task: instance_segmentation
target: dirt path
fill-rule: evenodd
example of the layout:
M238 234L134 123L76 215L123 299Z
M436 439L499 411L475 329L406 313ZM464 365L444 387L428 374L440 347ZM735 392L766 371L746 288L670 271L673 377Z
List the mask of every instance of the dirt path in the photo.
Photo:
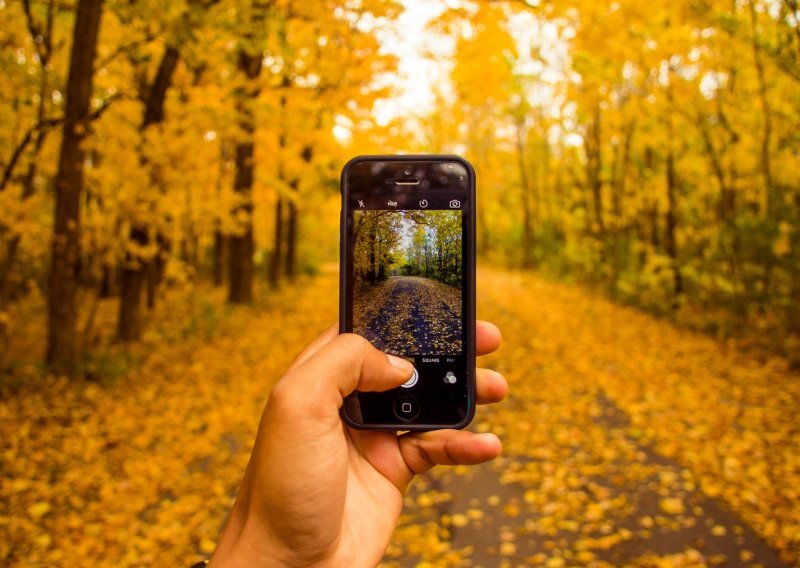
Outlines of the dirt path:
M367 318L368 323L363 327L356 326L357 331L385 350L403 355L415 355L453 353L461 350L461 332L460 325L461 297L458 289L427 278L412 276L399 276L390 278L364 295L377 295L370 299L371 309ZM411 347L401 351L393 348L400 345Z
M495 408L480 408L472 428L499 432L505 444L501 461L474 468L443 469L417 481L406 503L408 512L385 559L386 566L411 566L426 562L435 566L793 566L798 562L797 455L800 448L793 417L800 400L799 379L781 360L759 361L712 340L631 309L622 308L576 288L548 283L533 275L487 271L478 275L478 316L498 323L504 334L504 348L483 363L505 373L513 389L509 400Z
M484 363L506 374L513 393L501 406L479 409L472 428L501 435L505 455L495 463L473 468L441 468L415 481L385 560L387 566L459 567L576 566L797 566L800 543L800 447L796 410L800 405L800 376L779 359L760 361L711 339L604 300L578 288L552 284L530 274L486 270L478 274L478 317L498 322L505 336L504 347ZM187 565L210 554L239 484L265 397L295 352L336 319L337 277L329 273L270 295L258 310L224 308L224 295L208 299L207 333L193 332L192 311L181 312L174 304L137 347L141 362L113 381L99 383L32 378L0 399L0 450L0 563L4 566L56 566L65 564L101 566ZM111 299L104 305L112 331L116 304Z

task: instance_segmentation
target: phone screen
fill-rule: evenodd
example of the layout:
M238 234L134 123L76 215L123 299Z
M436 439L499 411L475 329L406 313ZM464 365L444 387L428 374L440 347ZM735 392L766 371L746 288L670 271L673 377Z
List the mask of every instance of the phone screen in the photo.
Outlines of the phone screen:
M362 335L381 351L409 359L417 371L405 385L384 393L355 393L345 402L344 417L356 426L407 428L463 427L471 418L474 394L474 258L473 215L474 175L469 164L458 158L427 156L361 158L349 164L343 173L342 330Z

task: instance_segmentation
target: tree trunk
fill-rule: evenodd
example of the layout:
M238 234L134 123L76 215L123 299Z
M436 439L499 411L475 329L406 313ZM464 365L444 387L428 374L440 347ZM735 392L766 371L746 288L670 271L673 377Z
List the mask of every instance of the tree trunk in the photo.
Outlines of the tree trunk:
M149 89L147 101L142 122L141 131L145 131L151 125L162 123L165 117L164 105L167 92L171 85L173 77L180 55L178 48L171 45L166 47L161 59L157 72L152 84Z
M377 236L375 222L373 219L369 233L369 247L368 262L369 272L367 280L368 284L376 284L377 266L377 253L376 249L377 245ZM421 260L418 260L417 265L421 264Z
M298 214L296 202L293 198L288 203L286 235L285 275L289 281L294 280L296 269L297 226L298 220ZM296 194L297 188L297 183L295 181L293 188Z
M146 260L137 255L130 253L126 253L126 258L120 270L120 300L118 314L118 339L122 341L130 341L139 340L141 333L141 290L148 264ZM129 239L136 244L137 248L142 248L147 246L149 242L149 236L146 228L140 225L134 225L130 230Z
M674 162L674 153L670 148L667 158L666 170L667 178L667 189L668 207L666 215L666 241L665 246L667 254L670 258L672 267L674 292L673 309L678 307L677 299L683 292L683 285L677 251L677 240L676 236L677 228L677 186L678 182Z
M595 220L598 232L602 235L605 231L605 227L603 215L602 176L602 153L601 116L599 104L596 107L593 117L589 125L589 130L586 140L585 145L587 157L587 180L591 190L592 196Z
M225 267L229 261L228 258L228 238L219 229L215 232L214 251L213 278L214 287L220 287L224 285L225 275Z
M761 141L760 168L767 195L767 210L769 218L775 219L780 208L783 204L783 197L780 193L779 187L773 182L770 152L772 133L772 110L768 96L765 69L761 51L758 42L758 34L757 17L754 0L750 0L749 6L751 25L751 39L753 55L758 79L758 88L763 120L763 133Z
M255 82L260 74L262 66L262 56L260 51L248 52L246 48L240 47L238 55L238 70L243 73L247 84L236 93L238 119L242 135L235 147L235 164L234 191L238 194L239 202L236 208L235 215L243 225L237 232L229 237L229 293L228 298L230 303L247 303L253 301L253 257L254 249L252 215L252 191L254 176L254 144L255 122L252 105L259 95L259 89Z
M48 298L48 339L46 359L49 366L58 372L74 373L78 365L75 295L80 271L80 200L83 184L83 171L85 148L82 143L86 137L89 127L93 72L102 8L102 0L78 0L67 84L63 132L57 173L55 181L56 201L52 248L52 262Z
M120 299L117 330L118 339L122 341L131 341L139 339L141 335L141 292L145 276L145 261L131 254L121 269L120 280ZM140 227L131 228L131 239L142 247L148 243L148 236L146 231Z
M160 279L159 276L159 265L160 261L157 254L157 256L150 260L146 266L145 272L146 288L146 305L148 310L154 310L156 303L156 290Z
M123 341L139 340L141 333L141 294L144 280L148 279L148 305L154 304L155 282L151 293L149 264L153 261L128 253L121 269L121 289L118 316L118 338ZM148 92L139 132L144 134L149 127L164 121L164 105L167 92L171 84L173 75L179 59L179 52L176 47L168 46L163 53L156 75ZM148 228L137 219L130 230L129 238L139 247L145 247L149 242ZM148 164L143 155L139 159L144 166ZM154 184L154 176L151 171L150 180Z
M516 145L518 166L520 181L522 209L523 213L523 221L522 264L523 268L530 268L533 264L533 235L531 213L531 208L529 194L530 184L525 157L525 142L524 119L519 119L516 125Z
M275 207L275 217L274 244L272 254L270 258L270 266L269 279L270 285L273 289L277 288L280 280L281 272L281 262L283 238L283 198L278 196Z
M4 308L10 301L13 295L11 287L12 281L12 273L15 262L20 241L20 234L15 234L6 242L6 250L5 261L0 268L0 309Z
M253 151L252 130L250 130L249 137L247 141L237 143L236 148L235 165L236 169L234 190L242 196L243 202L238 205L237 212L244 212L244 227L229 237L229 303L247 303L253 301L253 256L254 248L252 224L252 205L250 193L252 189L253 177Z
M112 267L108 265L103 265L102 270L101 283L99 287L98 295L100 299L106 299L112 297L114 294L114 271Z
M157 289L163 278L166 256L169 251L169 242L166 237L159 233L156 238L158 247L157 255L148 262L146 271L147 275L147 287L146 302L148 310L152 310L155 308L157 296Z

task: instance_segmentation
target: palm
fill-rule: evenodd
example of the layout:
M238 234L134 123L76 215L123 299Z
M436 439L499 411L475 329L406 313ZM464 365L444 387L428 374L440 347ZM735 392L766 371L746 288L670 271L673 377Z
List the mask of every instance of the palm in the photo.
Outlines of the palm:
M342 556L349 556L356 550L358 558L347 558L347 565L363 566L376 565L384 554L401 511L403 495L398 484L408 475L407 468L400 452L397 435L391 432L374 432L353 430L346 427L345 434L348 451L348 469L346 494L339 551L348 551Z

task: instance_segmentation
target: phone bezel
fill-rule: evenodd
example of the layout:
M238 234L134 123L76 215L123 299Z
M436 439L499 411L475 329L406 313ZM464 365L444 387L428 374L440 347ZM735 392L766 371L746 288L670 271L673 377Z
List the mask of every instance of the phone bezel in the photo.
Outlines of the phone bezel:
M408 155L365 155L357 156L348 161L343 168L340 181L341 194L340 237L340 250L339 333L346 333L345 326L348 304L348 278L346 261L348 252L347 227L349 199L347 177L350 170L354 165L366 162L457 162L464 166L468 174L467 192L470 205L468 212L467 223L469 228L466 232L467 242L467 253L464 262L464 285L467 289L465 294L467 301L465 323L466 327L466 341L467 407L464 419L457 423L445 424L434 424L416 423L366 424L354 421L348 414L344 403L339 411L347 426L364 430L421 431L441 429L463 429L473 421L476 408L476 354L475 350L476 292L475 272L476 268L476 199L476 181L474 169L466 159L457 155L437 154L410 154Z

